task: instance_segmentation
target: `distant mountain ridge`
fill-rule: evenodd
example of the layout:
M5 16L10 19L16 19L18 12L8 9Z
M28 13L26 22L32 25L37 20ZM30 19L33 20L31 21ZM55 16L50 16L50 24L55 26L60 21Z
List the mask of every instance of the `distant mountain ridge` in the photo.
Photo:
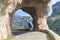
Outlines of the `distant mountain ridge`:
M52 14L50 17L49 16L47 21L49 22L47 22L50 29L54 31L55 32L60 35L60 2L58 2L52 6L52 10L53 10Z
M60 15L60 2L58 2L52 6L52 11L53 9L52 13L52 16Z
M29 27L28 22L31 22L32 23L32 19L33 21L32 17L28 16L24 16L14 15L12 19L12 29L21 29L28 28ZM34 24L32 24L32 25L33 25Z

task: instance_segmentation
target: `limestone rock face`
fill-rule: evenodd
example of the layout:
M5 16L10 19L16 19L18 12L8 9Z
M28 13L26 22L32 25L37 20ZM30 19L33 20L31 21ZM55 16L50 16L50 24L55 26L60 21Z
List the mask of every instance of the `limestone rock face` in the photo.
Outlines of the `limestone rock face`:
M8 35L10 34L11 32L10 32L11 30L10 30L10 23L9 24L10 20L9 19L10 19L10 13L13 13L13 12L16 8L18 4L23 8L23 7L34 7L36 10L38 9L38 11L37 10L35 15L37 14L38 17L41 17L41 15L40 14L42 14L42 16L45 16L43 14L44 13L46 8L47 8L47 5L50 0L4 0L0 2L3 4L3 8L2 9L0 9L1 12L3 12L3 13L0 13L1 16L0 17L1 22L0 22L1 25L0 26L2 28L1 31L2 31L2 36L3 36L3 38L7 38ZM39 5L41 5L39 6ZM45 8L46 7L46 8ZM43 10L42 9L43 9ZM42 10L42 11L41 11ZM43 10L44 10L44 11ZM43 12L43 13L42 13ZM3 15L4 14L4 15ZM12 14L11 14L12 15ZM34 16L34 15L33 15ZM40 15L40 16L39 15ZM37 19L36 19L37 20Z
M0 40L3 40L2 33L0 29ZM1 26L0 28L1 30Z
M42 32L34 31L35 32L30 32L22 34L23 35L16 36L16 38L12 40L50 40L49 36L47 36L49 35Z
M1 17L0 15L0 39L2 40L2 38L5 39L10 35L11 35L11 31L10 26L11 22L10 24L12 16L14 13L14 11L18 10L17 9L21 8L25 10L32 15L32 16L34 20L34 22L33 22L36 27L34 29L36 28L39 29L37 28L41 29L48 30L47 21L46 23L48 12L48 7L49 9L48 4L50 1L51 0L2 0L4 1L0 1L2 2L4 7L1 9L0 8L0 12L3 12L1 13L0 13ZM37 25L37 23L36 23L38 18L41 18L42 20L42 24L41 25ZM53 34L53 33L54 32L50 31L49 35L50 33ZM29 9L32 8L32 10ZM55 39L57 40L57 38ZM58 40L60 40L59 38ZM19 8L18 7L19 5ZM33 11L34 11L34 12L33 13ZM3 14L4 14L4 15L3 16Z
M8 31L10 30L7 30L9 26L7 26L8 24L7 25L8 21L8 16L6 15L2 16L0 18L0 27L1 29L0 30L2 34L2 36L5 40L8 36Z

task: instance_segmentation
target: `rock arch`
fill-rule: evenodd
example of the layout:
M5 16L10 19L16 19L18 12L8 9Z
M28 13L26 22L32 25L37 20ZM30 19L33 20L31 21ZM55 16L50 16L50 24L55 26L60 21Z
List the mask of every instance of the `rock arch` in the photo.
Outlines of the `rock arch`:
M39 28L35 27L37 26L37 23L34 21L38 21L35 19L37 18L36 11L34 7L25 7L19 8L21 7L17 6L17 9L16 9L11 13L9 15L12 20L12 17L15 11L19 9L21 9L26 12L30 14L33 18L34 22L33 20L34 27L34 30ZM10 19L10 21L11 21L11 20Z
M34 24L35 24L37 30L38 29L37 20L38 18L42 18L42 20L44 20L45 23L44 22L45 26L48 26L46 25L46 22L45 22L47 17L48 11L47 9L48 8L48 3L50 0L29 0L28 1L26 0L24 1L22 0L22 2L19 3L19 1L16 0L14 1L11 0L11 4L6 8L6 11L4 12L9 13L9 15L11 19L11 15L13 15L13 12L18 9L17 9L22 8L24 11L27 11L28 13L31 14L35 20L34 20ZM36 21L36 24L35 24ZM40 25L40 26L42 26ZM45 20L44 19L45 19ZM45 27L46 28L46 27Z
M49 7L48 7L48 4L50 2L50 0L7 0L7 2L4 3L5 5L4 9L1 10L4 10L4 13L3 14L4 14L3 18L6 18L4 20L6 20L6 21L4 21L4 24L6 28L6 31L5 32L6 32L6 36L11 35L11 29L10 29L11 19L13 14L14 14L15 11L17 10L20 9L20 8L29 13L29 14L31 14L32 17L33 17L34 21L33 22L34 23L34 30L40 30L41 29L41 30L47 30L48 29L47 22L46 22L47 21L48 9ZM38 25L37 20L39 20L40 21L41 20L42 21L42 23ZM39 20L39 19L41 19Z

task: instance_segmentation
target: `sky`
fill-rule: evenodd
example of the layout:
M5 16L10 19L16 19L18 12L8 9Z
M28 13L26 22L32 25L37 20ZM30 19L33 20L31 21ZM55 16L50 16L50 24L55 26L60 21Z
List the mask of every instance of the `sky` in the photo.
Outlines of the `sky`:
M56 2L60 1L60 0L51 0L49 4L50 8L50 10L48 14L48 16L51 16L52 14L52 4L53 6Z
M21 9L20 9L16 11L14 15L25 16L31 16L29 14L25 12Z
M26 16L31 16L29 14L25 12L21 9L20 9L16 11L14 15ZM50 10L48 16L51 16L52 14L52 4L53 6L56 2L60 1L60 0L51 0L49 4L50 8Z
M60 0L51 0L51 5L55 4L56 2L60 1Z

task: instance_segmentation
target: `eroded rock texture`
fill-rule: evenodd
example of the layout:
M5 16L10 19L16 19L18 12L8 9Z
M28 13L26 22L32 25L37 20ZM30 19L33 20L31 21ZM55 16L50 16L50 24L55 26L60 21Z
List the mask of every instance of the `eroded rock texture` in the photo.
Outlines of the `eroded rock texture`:
M48 11L47 8L48 10L48 4L50 0L3 0L2 2L4 6L1 11L2 12L4 13L0 13L3 15L0 17L1 22L0 23L1 24L3 25L0 25L0 27L3 27L3 30L1 30L3 33L2 32L3 36L4 39L6 36L6 39L8 35L11 35L11 28L10 30L11 24L11 20L13 15L15 11L21 8L21 10L22 8L24 12L25 11L29 13L33 18L34 20L33 19L34 26L34 30L38 30L43 29L45 30L48 29L47 23L46 23ZM37 22L37 21L40 17L42 20L42 24L38 25ZM3 32L4 29L6 31ZM6 34L3 34L4 32Z

